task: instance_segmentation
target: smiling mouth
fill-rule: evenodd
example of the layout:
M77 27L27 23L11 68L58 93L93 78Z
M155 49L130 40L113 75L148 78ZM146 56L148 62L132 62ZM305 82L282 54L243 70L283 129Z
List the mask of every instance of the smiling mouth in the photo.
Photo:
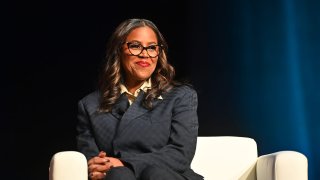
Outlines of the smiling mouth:
M137 64L142 67L147 67L151 65L147 62L141 61L140 61L135 64Z

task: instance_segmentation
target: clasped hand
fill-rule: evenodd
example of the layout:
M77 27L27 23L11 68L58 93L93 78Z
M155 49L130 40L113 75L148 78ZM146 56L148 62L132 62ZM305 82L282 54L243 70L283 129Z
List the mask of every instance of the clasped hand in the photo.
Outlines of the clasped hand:
M119 159L111 157L108 157L106 153L102 151L98 154L99 155L92 158L88 161L88 168L89 178L92 180L99 180L104 179L104 178L109 170L114 167L124 166L122 162Z

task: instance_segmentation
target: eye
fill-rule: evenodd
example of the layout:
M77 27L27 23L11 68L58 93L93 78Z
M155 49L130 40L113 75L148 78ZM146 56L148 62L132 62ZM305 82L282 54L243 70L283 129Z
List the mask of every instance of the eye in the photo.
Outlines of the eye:
M131 49L141 49L142 47L142 45L137 43L132 43L134 44L130 44L129 47Z
M157 50L157 46L155 45L151 45L147 47L148 50L155 51Z

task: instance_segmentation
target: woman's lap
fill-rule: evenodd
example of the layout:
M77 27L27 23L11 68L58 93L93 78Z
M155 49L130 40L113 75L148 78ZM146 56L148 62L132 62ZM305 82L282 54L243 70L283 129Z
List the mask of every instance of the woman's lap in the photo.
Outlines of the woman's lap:
M155 166L148 166L142 171L141 176L138 180L186 180L183 176L176 172L169 169L160 168ZM105 180L137 180L132 170L126 167L115 167L108 171Z

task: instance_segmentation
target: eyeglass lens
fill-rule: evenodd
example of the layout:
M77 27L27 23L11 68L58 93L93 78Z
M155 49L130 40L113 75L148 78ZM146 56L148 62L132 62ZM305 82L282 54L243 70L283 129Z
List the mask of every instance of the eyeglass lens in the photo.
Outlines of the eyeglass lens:
M148 55L151 57L155 57L158 56L159 52L159 46L157 45L152 45L145 47L138 43L128 43L128 48L131 54L137 56L141 54L143 50L146 50Z

